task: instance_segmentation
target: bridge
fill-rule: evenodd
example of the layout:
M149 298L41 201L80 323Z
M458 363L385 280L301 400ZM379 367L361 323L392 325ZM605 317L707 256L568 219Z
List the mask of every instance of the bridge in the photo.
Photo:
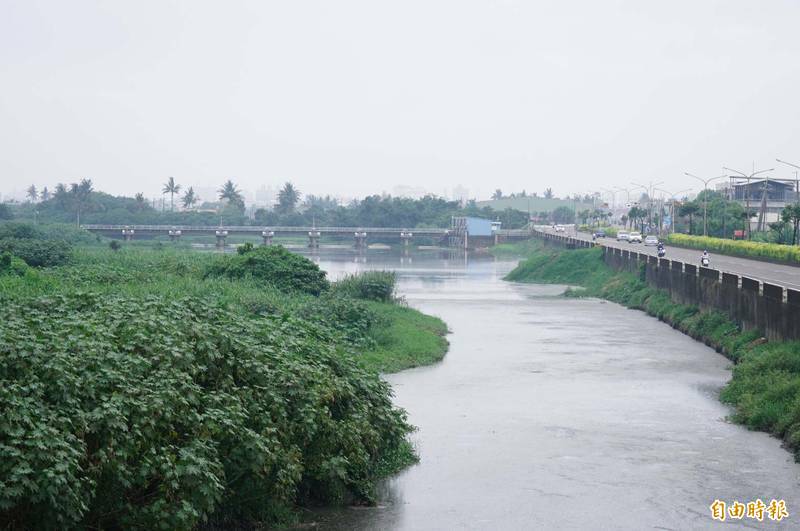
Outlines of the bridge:
M88 224L80 226L85 230L110 236L120 236L127 241L139 236L167 235L175 242L183 235L212 235L216 237L217 247L224 247L227 236L238 235L260 235L264 245L271 245L275 236L296 236L300 235L308 237L310 247L314 248L319 246L321 236L353 237L357 248L366 248L368 235L374 235L399 239L406 247L414 237L428 237L445 241L452 246L454 241L466 246L469 239L464 237L463 229L426 228L356 227L275 226L271 227L259 226L208 226L186 225L131 225ZM502 241L526 239L531 237L532 233L530 229L496 229L488 241L478 240L489 245L497 244Z

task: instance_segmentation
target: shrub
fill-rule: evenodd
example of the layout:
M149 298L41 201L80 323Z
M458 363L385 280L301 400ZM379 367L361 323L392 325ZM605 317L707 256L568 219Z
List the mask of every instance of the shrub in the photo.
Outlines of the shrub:
M682 234L670 234L667 239L668 243L680 246L698 249L705 249L723 254L755 258L763 258L774 260L800 263L800 247L751 241L735 240L701 236L693 236Z
M374 346L374 342L368 333L379 320L376 314L363 302L328 292L320 297L311 300L300 308L298 315L310 322L322 325L340 334L345 340L354 345L370 347Z
M363 370L319 327L291 317L267 318L245 317L205 299L160 297L126 298L79 293L41 298L4 299L0 305L0 440L3 456L0 465L0 528L152 528L189 529L210 518L219 523L234 518L267 520L296 503L337 500L349 495L369 500L378 470L384 470L407 445L405 438L410 429L403 412L391 406L389 386L376 375Z
M9 238L0 239L0 252L8 252L22 259L29 265L33 267L48 267L62 265L68 262L71 254L71 246L67 243L63 241L34 239L24 239L11 237Z
M206 269L205 277L222 277L232 279L251 278L269 283L280 289L288 291L298 291L314 295L318 295L329 288L329 283L326 278L326 273L319 268L315 263L302 256L292 253L281 246L270 246L251 249L241 254L223 257Z
M349 275L334 283L333 288L337 294L339 294L358 299L370 300L386 302L392 301L394 298L396 279L395 273L390 271L368 271L355 274Z
M119 242L118 240L111 240L109 243L109 248L113 251L115 252L120 250L122 246Z
M29 273L30 269L26 263L20 259L7 252L0 254L0 275L10 275L22 277Z

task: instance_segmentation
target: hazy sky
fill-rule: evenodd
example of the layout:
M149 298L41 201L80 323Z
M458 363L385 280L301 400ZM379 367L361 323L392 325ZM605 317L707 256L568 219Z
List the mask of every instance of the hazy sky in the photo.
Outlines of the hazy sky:
M390 191L398 184L424 187L436 194L460 184L482 198L494 189L540 191L551 185L558 195L658 179L674 191L698 185L682 174L720 175L723 164L742 169L776 166L775 157L800 161L800 1L678 1L435 1L158 1L0 0L0 192L90 177L98 187L115 193L157 195L167 175L186 185L213 186L230 177L249 190L291 179L303 192L354 195ZM775 176L792 176L788 169L779 168Z

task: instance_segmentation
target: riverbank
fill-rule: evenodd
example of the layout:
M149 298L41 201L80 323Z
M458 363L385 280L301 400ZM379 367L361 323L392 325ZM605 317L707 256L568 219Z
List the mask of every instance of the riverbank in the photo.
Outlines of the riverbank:
M123 246L119 248L77 246L66 264L38 270L7 254L0 262L0 410L0 440L17 451L0 464L5 489L0 494L0 525L16 527L164 527L186 530L206 521L220 527L236 521L262 525L291 521L298 506L372 502L377 481L417 461L407 435L414 429L391 400L391 389L377 374L441 360L447 348L445 323L407 307L394 296L394 274L358 275L343 283L331 283L313 262L277 247L243 249L241 253L222 255L158 247Z
M800 342L766 342L758 331L743 332L726 314L716 311L701 311L697 307L673 303L667 294L649 286L637 275L612 270L602 261L602 250L598 248L569 250L546 247L540 242L533 242L524 250L529 256L506 276L506 280L517 282L555 283L576 286L567 290L566 295L574 297L588 296L601 298L647 312L690 336L711 346L735 362L732 379L721 392L720 399L734 408L731 419L752 429L767 432L783 440L787 448L794 452L796 459L800 458Z

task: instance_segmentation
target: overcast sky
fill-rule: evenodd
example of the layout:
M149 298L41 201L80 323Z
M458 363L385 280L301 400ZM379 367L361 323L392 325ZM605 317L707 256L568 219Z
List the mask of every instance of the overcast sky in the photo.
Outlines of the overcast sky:
M392 190L398 184L423 187L436 194L460 184L480 199L495 189L540 191L550 185L558 195L657 179L673 191L699 185L682 174L721 175L723 164L744 170L775 166L775 156L800 163L800 4L797 0L743 1L487 1L199 1L0 0L0 193L91 177L97 187L114 193L157 195L168 175L185 185L216 186L229 177L248 190L292 180L303 193L358 195ZM774 176L794 176L788 168L779 168Z

